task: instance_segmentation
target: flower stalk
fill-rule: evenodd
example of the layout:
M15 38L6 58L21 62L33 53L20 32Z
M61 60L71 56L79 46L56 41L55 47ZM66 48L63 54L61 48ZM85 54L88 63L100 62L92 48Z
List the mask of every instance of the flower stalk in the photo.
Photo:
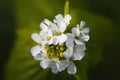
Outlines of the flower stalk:
M64 8L64 16L69 13L69 0L66 0Z

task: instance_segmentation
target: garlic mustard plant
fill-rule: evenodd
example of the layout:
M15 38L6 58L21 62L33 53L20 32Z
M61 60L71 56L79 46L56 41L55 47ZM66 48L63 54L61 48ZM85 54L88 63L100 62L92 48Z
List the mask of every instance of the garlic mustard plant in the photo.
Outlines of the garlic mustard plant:
M86 42L88 41L90 37L89 36L89 28L84 28L85 24L85 21L81 21L79 25L78 23L77 26L72 28L70 33L66 31L67 27L69 27L70 23L70 21L72 18L70 14L67 14L63 16L62 14L59 14L55 16L55 19L53 19L53 22L47 19L43 19L45 20L40 23L40 32L38 33L33 33L31 36L31 38L38 44L30 49L32 55L35 60L40 61L40 65L43 69L50 68L52 72L52 73L57 74L59 72L63 71L67 69L67 72L70 74L75 74L77 71L77 67L74 62L82 60L85 55L86 46L85 43Z

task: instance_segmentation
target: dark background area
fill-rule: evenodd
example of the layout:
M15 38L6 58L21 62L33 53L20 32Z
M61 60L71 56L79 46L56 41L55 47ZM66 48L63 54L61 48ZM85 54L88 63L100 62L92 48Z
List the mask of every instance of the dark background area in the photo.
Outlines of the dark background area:
M120 30L120 0L84 0L84 2L90 11L95 14L101 15L108 18L113 22L114 26L114 34L113 38L107 42L105 47L104 45L103 59L100 63L90 69L88 73L88 80L120 80ZM9 59L9 55L16 38L15 31L17 27L16 19L14 15L15 15L15 5L14 0L0 0L0 74L0 80L4 79L3 78L4 68L5 70L5 65L8 59ZM77 0L76 3L77 5L79 1Z
M118 0L84 0L89 3L88 4L88 5L91 11L99 15L102 15L110 19L111 20L112 20L114 26L113 27L114 31L113 36L111 40L109 40L104 49L103 55L103 59L102 62L101 62L96 66L92 69L90 70L89 75L89 80L120 80L120 49L119 51L120 47L120 30L119 32L120 28L120 1Z
M13 0L0 0L0 56L1 54L0 59L0 80L3 80L3 74L5 69L5 65L9 57L10 51L13 45L14 45L15 38L16 36L15 37L16 22L14 14L15 15L14 7L15 8Z

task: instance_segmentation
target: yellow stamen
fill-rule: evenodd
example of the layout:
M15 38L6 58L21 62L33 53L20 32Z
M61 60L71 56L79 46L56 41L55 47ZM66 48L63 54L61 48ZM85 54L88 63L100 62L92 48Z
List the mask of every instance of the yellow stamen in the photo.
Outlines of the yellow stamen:
M58 31L57 35L61 35L63 33L59 32Z
M63 57L63 53L61 51L60 53L60 57Z
M48 42L51 38L51 36L48 36L47 39Z
M55 53L57 54L57 57L59 57L59 53Z
M54 55L54 53L52 51L50 55L52 58Z
M64 51L64 48L62 47L59 48L61 49L59 50Z
M45 48L47 52L49 49L48 47Z
M59 47L57 45L56 50L59 50Z
M51 46L51 50L52 49L55 47Z
M63 59L64 57L63 53L66 49L67 48L63 45L46 45L46 48L45 48L47 52L49 58L50 57L52 60L54 58Z
M70 59L69 62L70 63L74 62Z

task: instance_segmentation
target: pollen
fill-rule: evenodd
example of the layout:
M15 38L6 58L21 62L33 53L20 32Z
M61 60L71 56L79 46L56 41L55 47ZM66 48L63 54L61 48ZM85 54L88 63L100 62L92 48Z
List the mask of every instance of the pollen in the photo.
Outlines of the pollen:
M49 57L54 58L58 58L59 59L64 58L63 54L66 49L65 45L47 45L45 49L46 49L47 53L49 56Z
M60 57L63 57L63 53L61 51L60 53Z
M62 33L61 32L57 32L57 35L61 35Z
M70 58L69 63L72 63L74 61L71 59Z
M62 47L59 48L61 49L59 50L64 51L64 48Z
M51 36L48 36L47 39L48 42L51 38Z

